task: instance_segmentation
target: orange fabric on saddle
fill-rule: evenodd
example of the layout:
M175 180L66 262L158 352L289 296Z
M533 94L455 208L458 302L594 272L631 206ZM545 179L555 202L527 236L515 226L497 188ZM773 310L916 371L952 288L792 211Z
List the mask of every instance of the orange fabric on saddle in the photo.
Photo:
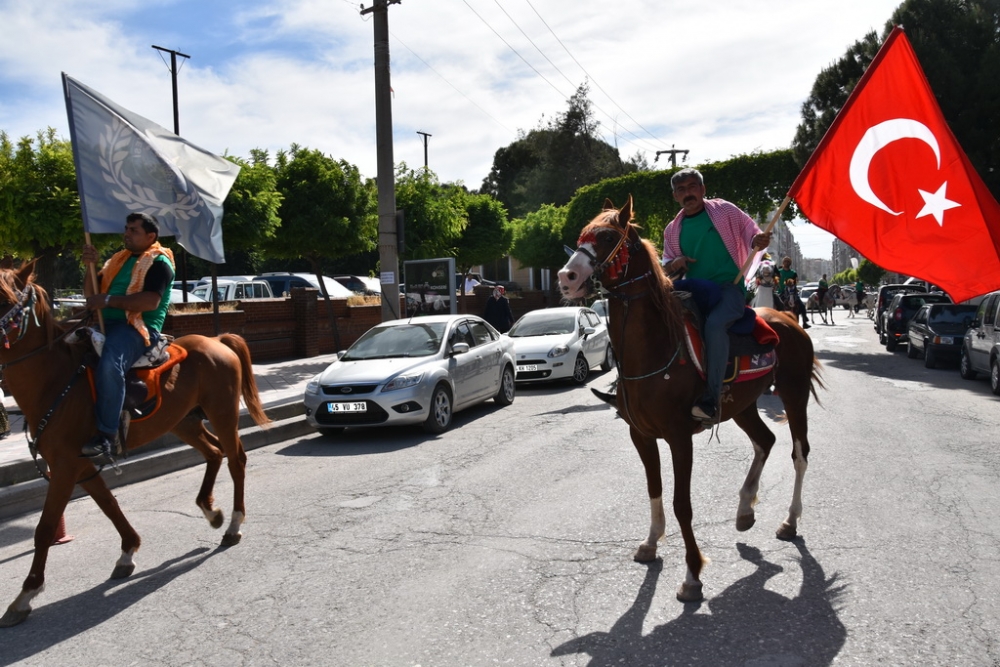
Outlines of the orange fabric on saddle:
M158 366L150 368L131 369L130 373L135 372L139 379L146 384L147 392L144 404L155 398L155 406L149 414L131 420L135 422L148 418L159 409L162 399L160 380L163 374L184 360L187 356L187 349L170 342L166 349L168 357L166 361ZM96 402L97 398L92 368L87 367L87 376L91 391L92 399Z
M724 382L729 383L736 383L757 378L766 373L770 372L775 365L777 357L776 353L773 349L765 354L746 355L730 359ZM704 344L697 326L691 317L685 317L685 336L689 355L700 375L704 378ZM772 344L777 345L779 341L778 335L760 316L756 314L752 335L757 343L764 345Z

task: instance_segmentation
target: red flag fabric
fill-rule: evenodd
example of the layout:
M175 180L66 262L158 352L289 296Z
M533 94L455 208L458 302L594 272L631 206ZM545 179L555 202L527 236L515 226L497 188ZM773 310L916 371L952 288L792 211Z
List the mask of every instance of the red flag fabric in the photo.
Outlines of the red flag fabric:
M957 302L1000 288L1000 206L982 181L951 132L904 32L898 27L893 30L789 191L807 219L827 230L883 268L923 279L941 287Z

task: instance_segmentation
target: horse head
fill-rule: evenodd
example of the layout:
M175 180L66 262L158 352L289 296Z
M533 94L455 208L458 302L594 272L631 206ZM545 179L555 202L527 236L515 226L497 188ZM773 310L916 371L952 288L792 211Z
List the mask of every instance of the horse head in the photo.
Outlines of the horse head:
M4 268L5 265L0 265L0 348L9 349L13 340L15 342L23 337L32 321L39 322L39 312L44 316L47 312L47 296L44 290L33 282L33 276L36 260L31 260L18 269Z
M621 209L616 209L610 200L605 201L604 209L583 228L577 242L577 247L566 264L558 273L561 293L565 298L578 299L585 297L589 291L587 281L593 277L600 281L604 288L611 292L632 282L646 277L659 265L650 259L650 252L646 249L635 225L631 224L633 213L633 201L631 195Z

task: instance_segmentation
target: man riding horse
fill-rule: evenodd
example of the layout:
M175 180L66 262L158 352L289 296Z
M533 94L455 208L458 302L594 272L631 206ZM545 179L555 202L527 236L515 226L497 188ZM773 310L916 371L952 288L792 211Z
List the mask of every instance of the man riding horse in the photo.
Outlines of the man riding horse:
M100 287L97 293L89 280L85 281L84 292L88 310L102 310L105 329L105 341L95 376L97 434L83 446L81 457L109 459L113 458L125 395L125 375L134 363L158 341L169 305L170 289L174 275L174 264L172 252L158 243L159 225L154 217L145 213L133 213L127 216L123 239L125 249L112 256L99 273ZM95 264L99 258L94 246L88 244L83 247L82 258L85 264Z

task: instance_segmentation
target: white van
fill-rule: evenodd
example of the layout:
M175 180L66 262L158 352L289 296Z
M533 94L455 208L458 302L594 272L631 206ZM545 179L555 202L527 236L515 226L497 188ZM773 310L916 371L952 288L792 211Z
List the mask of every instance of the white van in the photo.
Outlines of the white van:
M234 280L226 278L216 278L216 301L226 301L273 298L273 295L270 284L262 280ZM205 283L201 283L192 291L193 295L207 301L211 301L211 281Z

